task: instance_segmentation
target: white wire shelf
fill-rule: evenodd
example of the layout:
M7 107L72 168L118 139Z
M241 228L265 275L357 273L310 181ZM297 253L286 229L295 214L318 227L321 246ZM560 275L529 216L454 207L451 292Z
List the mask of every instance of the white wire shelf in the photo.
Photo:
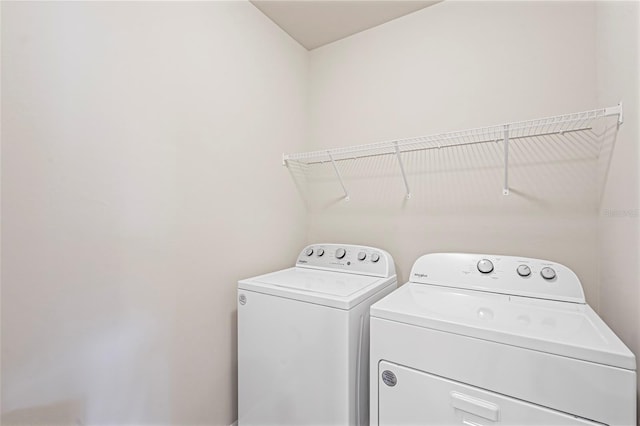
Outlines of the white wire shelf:
M336 162L374 156L387 155L396 155L403 178L408 199L412 196L400 154L408 152L503 141L504 147L505 178L503 194L508 195L508 149L510 140L582 131L591 129L594 121L604 117L618 115L618 125L623 124L623 112L621 103L615 106L588 111L504 124L466 130L443 133L355 146L283 155L283 165L289 166L290 161L310 165L331 162L345 194L345 198L349 200L349 194L345 186Z

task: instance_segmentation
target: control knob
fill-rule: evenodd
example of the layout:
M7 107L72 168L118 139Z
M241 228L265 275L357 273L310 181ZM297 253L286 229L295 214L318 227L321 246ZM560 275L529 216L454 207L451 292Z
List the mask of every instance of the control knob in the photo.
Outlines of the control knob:
M320 248L317 251L317 256L320 257L324 255L324 249Z
M379 261L380 259L380 255L377 253L373 253L371 256L371 261L375 263Z
M519 265L517 268L517 273L522 277L526 277L530 275L531 274L531 270L529 266L527 265Z
M365 252L359 252L358 255L358 260L362 261L366 259L366 255L367 256Z
M481 259L477 264L477 268L481 273L486 274L491 272L495 269L493 264L490 260L486 259Z
M307 248L305 252L305 253L307 256L311 256L314 252L313 248Z
M346 253L345 249L341 248L338 248L335 253L335 257L338 259L341 259L345 257Z
M547 280L552 280L556 277L556 273L554 269L550 267L543 267L540 273L543 278Z

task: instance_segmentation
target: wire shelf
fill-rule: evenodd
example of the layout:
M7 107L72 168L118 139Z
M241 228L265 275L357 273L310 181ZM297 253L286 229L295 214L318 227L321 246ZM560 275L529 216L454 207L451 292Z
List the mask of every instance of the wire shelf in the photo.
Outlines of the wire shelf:
M374 156L387 155L396 155L404 181L408 199L411 195L400 153L408 152L503 141L504 146L505 183L503 193L508 195L508 149L510 140L582 131L591 129L594 121L604 117L618 115L618 125L623 123L622 103L617 106L581 112L478 128L382 142L316 151L283 155L283 165L289 166L290 162L294 162L309 165L331 162L345 194L345 198L349 200L349 194L345 186L336 162Z

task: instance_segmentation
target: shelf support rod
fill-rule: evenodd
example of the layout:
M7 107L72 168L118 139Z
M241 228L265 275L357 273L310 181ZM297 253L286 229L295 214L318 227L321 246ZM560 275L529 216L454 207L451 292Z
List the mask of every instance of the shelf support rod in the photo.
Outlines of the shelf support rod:
M396 156L397 157L400 168L404 182L405 187L406 191L406 198L409 199L411 198L411 193L406 175L403 163L400 154L399 145L398 147L398 142L393 142Z
M504 139L503 137L504 145L504 180L503 195L509 195L508 174L508 165L509 143L509 123L504 126Z
M330 151L326 151L330 159L336 174L340 183L345 194L345 200L347 201L351 200L348 192L345 186L341 175L339 171L332 155Z

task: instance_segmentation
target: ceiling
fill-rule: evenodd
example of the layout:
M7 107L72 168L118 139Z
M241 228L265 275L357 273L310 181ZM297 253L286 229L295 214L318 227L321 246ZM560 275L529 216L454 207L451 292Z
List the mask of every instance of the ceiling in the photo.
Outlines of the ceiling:
M316 48L389 21L432 5L439 1L401 0L285 0L252 0L251 2L268 17L309 51Z

